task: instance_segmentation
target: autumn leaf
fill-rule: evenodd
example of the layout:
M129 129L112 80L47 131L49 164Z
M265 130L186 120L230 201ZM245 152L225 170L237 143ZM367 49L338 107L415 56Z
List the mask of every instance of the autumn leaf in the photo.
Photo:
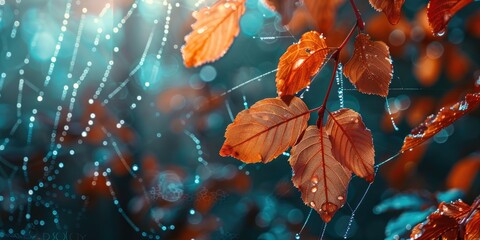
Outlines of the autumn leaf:
M374 155L375 155L372 136L370 130L366 128L359 113L358 113L353 110L344 108L329 114L329 117L325 127L326 132L330 137L332 144L332 151L334 156L340 163L358 176L366 179L367 181L372 182L374 177L374 171L373 167L374 163Z
M457 239L459 228L458 222L454 219L437 213L432 213L428 218L428 222L424 224L422 223L414 227L411 234L411 238L415 240L428 240L441 238L444 239Z
M324 37L317 32L311 31L304 34L298 43L291 45L279 60L278 69L276 76L276 82L277 92L280 97L289 95L293 95L310 84L312 77L316 75L325 62L325 58L329 51L326 44Z
M370 36L368 34L360 33L356 38L354 46L354 54L344 67L344 73L361 93L376 94L385 97L388 95L389 87L393 74L393 68L388 46L383 42L370 40Z
M186 67L196 67L208 62L212 62L217 60L224 55L233 42L234 39L238 34L240 30L239 25L239 21L245 10L245 0L220 0L212 6L204 8L193 13L193 17L197 20L192 26L193 31L184 38L186 42L182 49L182 54Z
M464 100L457 103L450 107L445 107L440 110L437 115L431 115L422 123L411 131L411 133L404 139L404 143L402 147L401 152L403 152L413 148L424 142L432 137L443 129L450 125L461 117L467 113L471 111L480 104L480 93L475 93L473 94L467 94Z
M336 15L338 9L345 0L304 0L304 4L310 13L315 22L316 26L319 31L326 32L330 30L334 24Z
M384 12L384 13L387 17L389 22L394 25L398 23L400 19L401 13L401 9L405 1L406 0L369 0L370 3L373 8L378 11Z
M465 240L476 240L480 239L480 213L478 210L469 221L466 226L465 230Z
M471 209L469 205L461 201L456 201L452 203L446 203L442 202L438 207L437 211L433 212L427 219L427 223L420 223L414 227L411 234L411 238L417 240L426 240L442 238L443 239L456 239L459 234L460 230L460 223L467 215Z
M246 163L252 163L261 162L265 163L269 162L275 158L297 142L297 140L306 127L310 112L304 102L300 98L292 97L289 99L271 98L263 99L256 103L249 109L241 111L236 117L233 123L227 127L225 135L226 139L220 151L220 156L232 156Z
M454 166L450 172L449 176L447 178L446 184L448 188L456 188L461 190L466 193L469 191L472 184L475 178L480 170L480 156L472 156L458 162Z
M446 26L452 17L454 15L460 10L474 0L430 0L430 1L427 7L427 14L429 23L433 31L433 33L440 36L444 34L446 30Z
M299 0L263 0L262 2L270 9L279 13L282 19L282 23L283 25L287 25L290 21L294 13L297 8L298 3L299 5Z
M292 148L289 161L293 171L293 175L292 179L294 186L300 190L304 203L317 211L325 222L329 222L338 209L342 207L346 200L346 193L349 181L351 177L351 172L340 164L334 157L332 150L332 144L324 128L319 129L315 126L309 126L306 130L303 137L297 145Z

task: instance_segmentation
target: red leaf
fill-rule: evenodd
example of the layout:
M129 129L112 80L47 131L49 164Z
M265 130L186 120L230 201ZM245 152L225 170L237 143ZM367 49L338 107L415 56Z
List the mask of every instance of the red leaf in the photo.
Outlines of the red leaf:
M443 202L439 204L437 211L440 213L438 214L444 215L457 220L461 220L466 217L466 215L470 210L470 206L460 200L452 203L447 203Z
M311 78L316 75L325 62L325 58L329 51L326 44L324 37L317 32L311 31L304 34L298 43L291 45L279 60L278 69L276 76L276 84L278 95L281 96L293 95L310 84Z
M437 115L431 115L421 124L412 130L410 134L404 139L404 143L401 150L403 152L413 148L424 142L432 137L443 129L450 125L464 115L469 112L473 110L480 102L480 93L475 93L473 94L466 94L465 100L458 102L452 106L447 108L445 107L440 110Z
M459 231L459 227L458 223L455 219L442 215L438 213L432 213L428 218L428 222L425 224L421 223L414 227L410 236L413 240L423 240L440 239L438 238L447 239L457 239Z
M446 26L452 17L454 15L461 9L474 0L430 0L430 1L427 7L427 14L429 23L433 31L433 33L440 36L444 34L446 29Z
M366 128L359 113L356 112L350 109L341 109L330 114L325 129L332 143L332 151L335 158L344 166L349 169L358 176L366 179L367 181L372 182L374 177L374 171L373 167L374 163L374 155L375 155L372 136L370 130Z
M370 3L375 10L379 11L384 12L388 19L390 23L394 25L398 23L400 19L401 13L401 9L403 5L405 0L369 0Z
M256 103L249 109L244 110L238 114L233 123L228 126L225 135L226 139L220 151L220 156L232 156L246 163L253 163L260 162L267 163L275 158L297 142L297 140L306 127L310 112L305 104L300 98L293 97L288 100L283 100L279 98L270 98L264 99Z
M184 38L186 42L182 49L182 54L186 67L196 67L208 62L212 62L217 60L224 55L233 42L234 39L238 34L240 30L239 25L239 21L245 10L245 0L220 0L212 6L204 8L193 13L193 17L197 20L192 26L193 31Z
M326 32L330 30L334 24L337 10L345 0L304 0L304 3L311 15L315 22L316 26L319 31Z
M346 200L346 193L349 181L351 177L351 172L340 164L334 157L332 151L332 145L324 128L319 129L315 126L309 126L306 130L303 137L299 143L292 148L289 161L293 171L293 175L292 180L294 184L301 192L302 198L305 204L317 211L325 222L329 222L338 209L342 207Z
M419 224L413 229L411 234L411 238L417 240L426 240L442 238L443 239L457 239L460 231L460 222L466 217L470 210L470 206L462 201L458 201L448 204L443 202L439 204L438 210L434 212L427 218L428 222Z
M370 36L368 34L360 33L356 38L353 55L344 68L344 73L361 93L376 94L385 97L388 95L389 85L393 75L393 69L388 47L384 42L370 40Z
M476 240L480 239L480 212L477 211L477 212L469 221L466 226L465 236L465 240Z
M287 25L290 21L299 3L299 0L263 0L262 2L270 9L279 13L282 19L282 23L283 25Z

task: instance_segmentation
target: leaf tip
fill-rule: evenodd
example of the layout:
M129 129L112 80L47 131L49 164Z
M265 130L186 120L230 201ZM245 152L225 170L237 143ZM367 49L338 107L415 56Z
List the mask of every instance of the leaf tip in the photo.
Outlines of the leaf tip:
M338 207L336 204L329 202L325 202L318 211L323 221L326 223L330 222L334 215L338 209Z
M372 175L369 175L364 178L367 182L372 183L373 183L375 175L374 174L370 174Z
M228 144L224 144L221 149L219 153L221 155L219 156L225 157L229 156L238 157L238 152L236 152L232 149L234 148Z

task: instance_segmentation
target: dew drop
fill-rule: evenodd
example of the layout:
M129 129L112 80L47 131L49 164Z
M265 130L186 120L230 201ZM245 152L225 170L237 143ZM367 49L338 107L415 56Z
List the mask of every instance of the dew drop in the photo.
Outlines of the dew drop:
M341 201L345 198L343 196L339 196L336 198L340 201Z
M446 31L444 30L446 29L444 29L440 31L435 34L436 36L440 37L444 35Z
M317 187L313 187L311 190L312 193L315 193L317 191Z
M297 232L295 235L295 239L298 239L296 240L300 239L300 236Z
M318 177L314 176L311 180L312 184L318 184Z
M316 206L314 202L312 201L311 200L310 205L313 209L315 206Z

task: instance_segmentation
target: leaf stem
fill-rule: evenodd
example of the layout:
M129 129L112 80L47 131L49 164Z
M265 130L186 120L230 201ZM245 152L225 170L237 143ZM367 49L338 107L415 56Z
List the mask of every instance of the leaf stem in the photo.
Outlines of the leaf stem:
M338 66L339 62L339 55L341 48L340 48L333 54L333 58L335 62L334 65L334 66L328 89L324 98L323 102L318 111L319 118L318 119L316 125L320 128L322 124L323 120L324 113L326 108L326 104L331 91L331 90L334 80Z
M319 128L321 127L323 120L324 113L326 108L326 104L332 88L336 73L338 69L339 59L341 50L345 47L347 43L353 35L353 34L355 30L358 26L359 22L357 21L341 44L333 53L331 58L333 58L335 62L328 89L325 96L322 104L319 108L318 113L319 117L316 124Z
M350 0L350 5L351 5L353 9L357 20L357 24L360 30L363 31L365 27L365 24L361 16L360 12L357 7L354 1L355 0Z
M341 44L337 49L336 52L340 52L353 35L354 32L357 27L359 27L358 22L356 22L354 26L352 28L347 36ZM335 52L334 53L335 55Z

